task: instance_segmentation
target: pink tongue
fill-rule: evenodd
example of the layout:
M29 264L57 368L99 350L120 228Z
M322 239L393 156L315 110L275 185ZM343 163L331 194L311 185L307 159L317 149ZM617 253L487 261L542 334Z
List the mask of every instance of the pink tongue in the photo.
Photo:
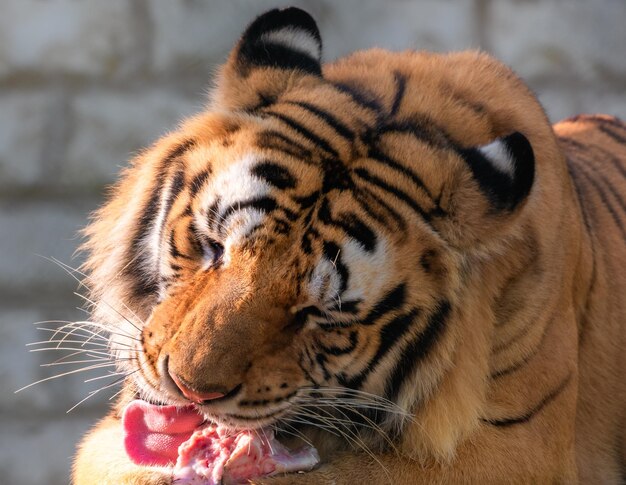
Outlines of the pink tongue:
M154 405L142 400L134 400L125 408L122 420L124 432L124 443L127 454L133 462L139 465L151 465L166 466L174 463L177 458L179 445L188 439L197 427L203 423L204 419L191 405L181 408L173 406L162 406Z

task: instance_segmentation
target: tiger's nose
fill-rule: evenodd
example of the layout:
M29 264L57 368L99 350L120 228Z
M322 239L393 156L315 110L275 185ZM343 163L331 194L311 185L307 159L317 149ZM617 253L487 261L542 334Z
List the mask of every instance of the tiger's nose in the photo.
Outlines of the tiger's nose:
M213 391L202 391L194 390L173 372L168 370L170 376L180 391L186 398L195 403L202 404L203 402L218 399L224 397L226 394L222 392Z

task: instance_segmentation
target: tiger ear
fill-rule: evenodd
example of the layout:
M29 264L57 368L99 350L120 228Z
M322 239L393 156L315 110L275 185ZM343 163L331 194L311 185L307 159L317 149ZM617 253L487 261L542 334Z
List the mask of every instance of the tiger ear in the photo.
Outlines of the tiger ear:
M322 75L321 60L322 42L319 30L314 19L306 11L293 7L281 9L273 9L256 18L246 29L222 69L218 78L217 88L213 95L213 102L222 108L251 110L257 107L269 104L292 84L303 78L314 78L318 82Z
M450 188L442 207L448 216L440 220L439 228L453 244L460 246L470 246L478 242L487 240L501 232L516 218L531 192L535 176L535 156L530 142L521 132L515 132L509 135L495 140L485 145L467 148L461 148L457 150L463 164Z
M509 135L482 146L460 150L460 154L469 167L480 188L497 210L511 211L524 201L530 192L534 179L535 166L533 149L528 139L521 132L515 132Z

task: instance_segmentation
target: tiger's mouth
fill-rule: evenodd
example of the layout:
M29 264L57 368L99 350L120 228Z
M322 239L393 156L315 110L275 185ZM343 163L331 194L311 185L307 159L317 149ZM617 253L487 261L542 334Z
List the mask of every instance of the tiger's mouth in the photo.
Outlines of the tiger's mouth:
M237 401L236 397L240 395L243 385L239 385L229 392L218 397L204 400L193 400L179 392L174 399L168 391L163 398L155 400L152 393L137 392L134 396L134 400L144 403L157 414L161 409L166 411L170 408L181 410L192 410L204 418L202 425L212 423L229 432L258 431L280 425L281 420L287 418L294 410L292 401L297 399L298 392L293 392L289 395L276 398L272 400L252 400L244 399Z
M319 455L313 446L304 446L295 450L291 450L275 439L273 429L267 428L236 430L207 420L196 405L192 404L183 407L153 404L137 398L127 405L123 413L124 447L129 458L137 465L172 467L175 478L189 479L197 475L203 478L214 477L217 472L219 480L207 483L221 483L221 474L226 473L245 478L277 472L286 472L312 469L319 461Z

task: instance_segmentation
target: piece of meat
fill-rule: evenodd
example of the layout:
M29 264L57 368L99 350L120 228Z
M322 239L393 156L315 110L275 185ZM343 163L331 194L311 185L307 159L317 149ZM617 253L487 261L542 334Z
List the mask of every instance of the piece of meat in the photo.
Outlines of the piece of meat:
M312 469L319 461L318 453L313 447L305 446L293 452L276 440L271 430L243 431L233 434L215 425L210 425L195 432L190 439L180 446L178 459L174 471L175 483L189 485L231 485L245 483L251 478Z
M319 461L318 451L308 445L293 452L276 440L271 430L247 430L234 433L214 424L207 424L194 406L179 407L154 405L142 400L134 400L126 407L122 420L124 432L124 445L130 460L139 465L170 467L178 485L230 485L244 483L251 478L312 469Z

